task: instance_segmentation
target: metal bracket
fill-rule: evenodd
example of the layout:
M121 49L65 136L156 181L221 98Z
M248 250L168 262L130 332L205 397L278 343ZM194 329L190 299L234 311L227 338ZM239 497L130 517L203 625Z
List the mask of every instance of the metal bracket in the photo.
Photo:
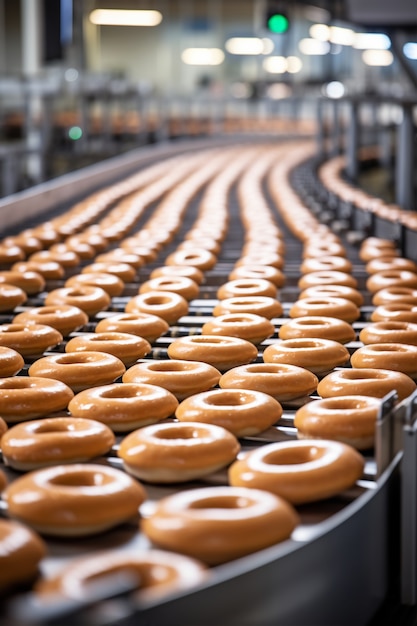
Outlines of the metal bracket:
M394 413L394 408L398 400L398 394L394 391L392 391L382 398L381 405L378 413L376 425L375 444L376 477L379 478L389 465L393 458L393 449Z

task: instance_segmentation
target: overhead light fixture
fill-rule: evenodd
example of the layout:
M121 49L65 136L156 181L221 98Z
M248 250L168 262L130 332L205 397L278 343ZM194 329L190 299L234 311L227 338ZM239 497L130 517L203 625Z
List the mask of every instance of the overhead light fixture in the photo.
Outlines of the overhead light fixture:
M213 66L220 65L224 60L224 52L218 48L187 48L181 53L181 58L184 63L188 65L209 65Z
M263 67L267 72L275 74L282 74L286 72L288 66L287 59L282 56L271 56L264 59L263 63Z
M393 62L393 54L388 50L365 50L362 54L362 59L365 64L369 66L373 66L378 67L390 66Z
M312 55L327 55L330 51L330 45L328 41L322 41L317 39L311 38L304 38L300 40L298 47L300 51L304 54L309 56Z
M90 13L89 18L92 23L96 25L117 26L144 26L149 27L156 26L161 23L163 17L161 12L154 10L138 10L116 9L95 9Z
M329 41L334 44L347 45L345 46L353 45L355 41L355 32L351 29L342 27L332 26L330 28L330 34Z
M234 37L227 40L225 44L225 48L230 54L239 55L258 55L265 54L265 48L269 51L271 51L271 43L273 48L273 43L269 38L246 37Z
M287 72L291 74L295 74L301 71L302 67L302 62L300 58L296 56L288 56L287 59Z
M330 28L327 24L318 23L312 25L309 30L309 33L311 37L320 41L329 41L330 37Z
M353 47L357 49L362 49L385 50L390 48L391 44L391 40L386 34L382 33L355 33Z
M404 44L403 49L404 55L408 58L412 60L417 60L417 43L415 42L408 42Z

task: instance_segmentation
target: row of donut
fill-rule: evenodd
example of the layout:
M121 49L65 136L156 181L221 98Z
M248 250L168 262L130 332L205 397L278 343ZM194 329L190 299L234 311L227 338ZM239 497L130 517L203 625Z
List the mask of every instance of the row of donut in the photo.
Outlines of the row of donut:
M246 232L250 238L248 242L248 247L244 250L245 256L248 251L250 252L248 266L249 264L249 271L255 266L263 266L261 261L265 261L267 257L275 262L270 264L265 263L264 267L274 267L277 269L276 265L282 262L282 255L284 248L282 235L271 220L270 211L262 209L262 204L259 202L260 198L260 181L269 167L265 163L269 160L271 164L276 156L270 156L260 159L261 163L264 162L264 171L258 161L251 171L252 175L244 178L245 184L252 188L255 196L249 196L251 201L256 207L256 212L247 210ZM154 520L149 524L143 523L141 527L148 528L149 536L158 544L164 541L169 541L164 531L165 540L159 531L159 525L167 525L162 520L171 519L172 507L178 511L179 502L187 508L187 515L190 515L189 507L194 508L198 506L200 509L206 506L210 507L219 506L219 500L213 499L221 496L219 492L213 493L204 488L203 493L198 494L193 490L187 492L187 497L182 494L174 494L169 502L163 501L158 509L161 514L162 518L159 518L155 515L151 515L148 520ZM305 464L308 465L308 459L310 459L311 451L321 449L316 453L321 457L328 458L325 452L331 449L333 457L337 445L337 450L348 449L350 455L351 463L355 468L354 476L347 474L351 482L348 484L353 484L361 474L363 470L363 458L352 450L351 446L345 446L342 444L331 444L328 442L323 443L323 446L319 446L316 441L313 447L307 442L291 442L292 446L295 450L291 450L291 454L298 454L298 464L301 466ZM275 297L263 295L249 294L246 291L246 295L231 296L219 302L223 303L227 300L233 300L228 304L232 306L234 316L237 312L244 317L248 312L248 308L251 315L259 314L260 309L265 314L264 306L274 304L276 308L279 304ZM298 521L294 514L294 510L290 508L290 517L286 516L285 531L282 536L278 537L276 529L272 535L266 530L265 519L262 518L262 530L256 531L256 527L250 534L254 536L254 540L255 544L251 542L250 550L258 549L267 545L272 545L269 543L262 543L265 541L275 543L283 538L287 538ZM265 459L249 456L245 457L245 462L250 458L254 459L254 463L257 469L261 464L263 468L268 467L270 468L279 469L280 466L285 467L290 460L289 456L285 456L290 452L285 453L285 447L281 441L279 444L274 444L274 450L267 446L261 446L261 452L257 452L258 456L265 455L266 463L260 463ZM207 543L211 554L217 554L213 549L212 545L208 538L215 540L216 536L218 541L218 533L223 532L219 529L216 531L212 526L208 528L205 525L204 534L199 536L195 535L196 539L194 542L189 542L190 532L198 532L187 529L187 545L186 547L177 536L177 540L181 543L176 543L176 548L172 544L163 546L171 549L175 549L183 551L189 550L189 544L191 543L201 549L201 546ZM248 508L259 504L258 499L258 493L252 484L250 491L241 491L237 492L229 490L236 488L232 486L223 493L221 497L224 498L223 502L221 506L226 506L232 510L236 507L242 506L241 501L239 505L235 498L245 498L250 505ZM218 336L216 340L209 334L210 339L204 338L202 341L201 337L183 338L188 340L181 343L192 344L197 344L199 348L206 346L209 352L213 352L213 345L215 353L218 347L222 348L231 344L235 347L237 344L242 345L240 338L234 338L229 335L219 341ZM239 402L235 399L234 402L226 398L238 394L234 394L229 390L214 390L204 393L210 393L209 397L213 399L208 401L210 409L219 405L219 401L214 398L221 394L224 396L223 405L228 408L229 414L238 415ZM47 480L48 484L48 489L50 486L49 482L56 483L73 484L81 481L90 484L91 478L87 478L83 475L82 480L79 475L77 478L66 477L62 479L58 477L49 475L47 479L43 476L43 481ZM249 534L246 529L239 533L236 523L236 515L232 514L233 522L230 526L229 535L227 543L232 547L236 544L230 539L230 533L234 536L242 538L242 534L245 542L249 541ZM251 349L250 357L246 356L245 360L248 367L255 368L258 364L254 363L249 365L254 359L258 351L257 347L252 346ZM184 362L184 352L181 359L170 359L167 366L160 368L175 371L179 369L175 362L176 361ZM231 365L237 366L239 363L235 358L242 358L241 356L237 357L234 353L232 362L229 354L229 361L222 364L225 370L230 370ZM219 558L223 559L234 558L242 552L235 552L237 548L233 548L235 551L226 555L223 551L222 557L216 556L212 556L209 558ZM279 528L281 534L283 526L277 524L277 518L274 513L273 519L275 529ZM345 475L345 470L341 471L338 469L332 476L339 477ZM191 434L195 428L195 422L187 428L191 428L191 432L188 436L191 438L198 438ZM246 283L246 289L249 289L254 283L254 279L252 276L250 283ZM173 426L178 422L173 422L169 428L177 429L185 424L178 424L178 428ZM259 232L259 238L253 236L260 224ZM201 503L196 506L195 502L192 498L194 497L198 499L199 495L201 499L196 501ZM322 492L319 497L327 497L329 492ZM318 481L316 476L313 482L322 484L322 477ZM274 416L275 423L280 418L277 412ZM89 385L98 384L95 377L92 382L90 381ZM341 488L338 482L338 489L343 489L348 487L345 483ZM193 363L196 359L194 351L194 355L189 363ZM256 168L258 168L258 177L253 175L254 169L256 174ZM189 401L193 400L193 396L197 395L194 390ZM246 468L242 473L247 476L249 473ZM263 315L268 319L272 319L274 315L269 316ZM207 416L207 406L204 409L204 415ZM169 349L177 342L174 341L170 344ZM187 437L183 430L181 438ZM213 207L208 210L208 215L213 211ZM262 506L266 507L265 500L262 500ZM317 228L323 235L325 230ZM203 226L206 221L210 223L207 217L205 221L203 218ZM267 364L269 369L274 370L269 363ZM270 477L271 471L264 472ZM214 219L214 227L219 218ZM261 392L251 392L256 396ZM132 433L132 437L136 437L138 433ZM182 369L180 375L185 379ZM106 385L107 390L110 391L110 385ZM318 358L316 351L315 359L316 363ZM223 231L220 241L225 236ZM202 247L201 238L198 246ZM98 473L97 467L92 471ZM246 310L239 309L239 307L245 307ZM288 364L286 370L292 368ZM378 405L378 402L374 400L374 405ZM242 397L242 392L239 392L239 397ZM189 423L189 417L187 417L186 423ZM167 439L173 439L172 434ZM273 501L274 507L276 506L276 501ZM257 310L255 314L252 307ZM280 455L284 453L284 459ZM276 484L276 480L274 476L274 484ZM248 189L246 186L246 193L248 193ZM271 505L273 500L269 499ZM283 514L279 513L281 519ZM308 404L315 404L315 401ZM268 245L272 246L268 250ZM183 402L188 402L185 398ZM288 496L285 501L290 499ZM121 383L122 386L127 383ZM264 498L264 492L261 497ZM286 510L288 513L288 504ZM257 261L256 265L253 260ZM263 486L262 491L266 488ZM175 355L171 350L171 354ZM226 371L224 375L228 375ZM239 459L236 463L240 463ZM100 479L102 483L104 479ZM14 481L13 485L18 481ZM149 529L153 527L153 531ZM206 232L203 227L203 232ZM233 309L233 304L236 307ZM330 493L335 493L332 490ZM253 514L253 517L258 517ZM288 519L292 520L289 523ZM247 545L245 550L248 550ZM277 347L272 345L270 347ZM132 367L139 367L139 365ZM129 435L125 438L128 439ZM220 213L223 215L226 213ZM58 473L62 471L60 469ZM225 549L223 545L222 549ZM241 290L239 293L242 294ZM146 517L143 521L145 522ZM305 347L305 339L304 346Z

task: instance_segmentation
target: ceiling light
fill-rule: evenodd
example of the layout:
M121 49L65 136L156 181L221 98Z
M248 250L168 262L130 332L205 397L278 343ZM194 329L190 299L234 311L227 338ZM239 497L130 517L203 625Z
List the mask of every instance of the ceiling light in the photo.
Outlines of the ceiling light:
M270 56L272 57L265 58L263 62L263 67L267 72L272 73L279 74L287 72L287 66L288 66L286 57L281 56Z
M259 55L264 53L264 42L261 38L253 37L234 37L227 40L225 46L227 51L232 54L239 55Z
M188 48L182 51L181 57L183 62L188 65L220 65L224 60L224 53L221 49L217 48Z
M317 39L311 38L304 38L300 40L298 47L301 52L306 55L324 55L330 52L330 45L328 41L321 41Z
M356 33L354 38L354 42L353 46L357 49L364 49L385 50L391 47L391 43L390 39L386 34L382 33Z
M341 27L331 26L330 29L330 35L329 40L331 43L343 45L353 45L355 40L355 32L350 29Z
M294 74L300 72L302 68L302 63L301 59L295 56L291 56L287 57L287 72L291 74Z
M412 60L417 60L417 43L413 42L406 42L408 43L404 44L403 49L404 55L408 58Z
M159 11L153 10L137 10L115 9L96 9L91 12L89 18L92 23L97 25L120 26L155 26L161 23L163 16Z
M378 66L382 67L391 65L393 62L393 54L388 50L365 50L362 54L362 59L365 64L371 66Z

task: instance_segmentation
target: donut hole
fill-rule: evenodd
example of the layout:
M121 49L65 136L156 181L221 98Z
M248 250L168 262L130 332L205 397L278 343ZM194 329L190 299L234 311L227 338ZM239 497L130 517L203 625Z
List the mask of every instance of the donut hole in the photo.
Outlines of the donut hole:
M110 399L115 399L117 400L125 398L135 398L142 394L136 386L132 387L127 384L123 384L116 387L102 389L99 394L101 398Z
M1 332L4 333L10 334L14 333L25 332L29 329L23 325L19 324L11 324L9 325L5 325L1 328Z
M322 346L315 340L306 338L307 339L299 338L301 339L289 340L285 340L285 347L293 349L315 349Z
M186 362L182 363L171 361L162 361L158 362L149 363L148 368L149 370L157 372L178 372L183 371L186 369L192 369Z
M320 401L321 409L330 411L359 410L374 406L376 407L379 403L374 401L371 397L368 401L363 399L350 397L337 397L333 398L329 398Z
M146 298L146 304L153 306L161 306L166 305L172 302L172 300L169 296L157 295L159 296L153 295Z
M234 394L233 390L228 390L227 393L223 393L219 395L215 394L206 396L205 401L206 404L217 407L226 406L242 406L253 400L253 396L248 393L237 390Z
M92 573L86 574L82 577L82 585L89 588L92 591L95 586L100 584L104 578L104 581L113 575L118 574L127 575L129 580L138 587L143 587L149 584L149 576L145 577L143 576L143 572L139 572L138 569L131 565L127 564L120 564L108 568L104 571L97 571ZM163 571L167 568L160 567L162 571L160 578L163 580L169 577L168 572ZM87 598L89 593L88 589L84 589L83 594Z
M99 487L111 483L113 479L105 474L100 472L66 471L67 472L52 477L49 481L50 484L60 487Z
M321 458L325 455L325 450L322 448L314 446L302 446L304 447L284 448L272 451L270 453L263 456L262 462L268 465L299 465L312 462Z
M60 422L60 421L56 420L54 424L48 423L39 423L35 425L35 427L31 429L33 433L38 434L46 434L62 432L68 432L74 429L70 424Z
M227 342L227 338L223 337L209 336L198 336L194 337L191 337L191 341L192 343L203 344L223 344Z
M79 364L92 363L97 361L97 355L100 356L102 355L105 359L106 354L102 353L92 353L88 354L87 352L75 352L73 353L68 353L60 355L56 360L56 363L62 365L74 365Z
M210 509L214 510L219 509L242 509L247 508L253 504L251 500L242 496L225 495L223 496L215 496L203 498L189 503L188 509L195 510L199 510Z
M195 439L201 438L201 430L188 426L184 426L181 428L169 428L156 432L154 435L155 438L163 440L178 440L182 439L186 440Z
M368 380L371 378L377 379L381 379L386 378L386 375L381 372L377 370L357 369L348 369L340 372L339 373L342 377L348 380Z

